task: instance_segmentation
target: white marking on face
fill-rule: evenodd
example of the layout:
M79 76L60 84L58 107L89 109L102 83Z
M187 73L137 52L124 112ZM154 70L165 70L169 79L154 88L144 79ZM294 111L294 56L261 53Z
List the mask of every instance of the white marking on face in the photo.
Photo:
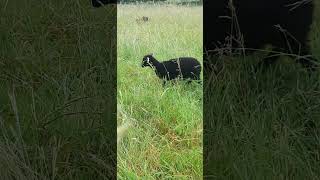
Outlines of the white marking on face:
M147 57L147 58L147 62L149 65L150 61L149 57Z

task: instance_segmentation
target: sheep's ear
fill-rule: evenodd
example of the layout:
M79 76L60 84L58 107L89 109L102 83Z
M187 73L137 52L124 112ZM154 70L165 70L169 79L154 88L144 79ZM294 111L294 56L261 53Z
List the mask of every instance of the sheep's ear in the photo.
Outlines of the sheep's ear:
M155 55L153 54L155 53L150 53L151 56Z

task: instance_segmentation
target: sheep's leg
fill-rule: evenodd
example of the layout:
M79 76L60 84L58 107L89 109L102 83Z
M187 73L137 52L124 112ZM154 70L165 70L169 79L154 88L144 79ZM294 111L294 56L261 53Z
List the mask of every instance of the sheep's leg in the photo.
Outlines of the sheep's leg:
M163 82L162 86L165 87L166 83L166 80L163 80Z
M202 82L200 78L201 77L197 78L197 82L198 84L202 84Z

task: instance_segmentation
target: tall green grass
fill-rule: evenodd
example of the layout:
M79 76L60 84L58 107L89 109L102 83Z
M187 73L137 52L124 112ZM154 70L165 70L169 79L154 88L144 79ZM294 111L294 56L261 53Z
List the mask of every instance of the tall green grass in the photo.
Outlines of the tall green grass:
M182 83L162 87L162 83L151 68L141 68L142 56L152 52L159 61L181 56L192 56L202 61L202 7L194 7L190 8L171 5L141 5L118 5L118 14L118 102L127 116L121 116L118 120L119 124L130 121L134 124L118 148L118 179L202 179L202 86L196 83L189 85ZM136 20L144 16L150 17L148 22Z
M254 69L263 57L264 53L250 56L237 58L224 58L225 64L224 68L219 75L205 74L204 109L204 155L205 159L204 166L204 179L320 179L320 173L320 83L320 75L319 70L309 73L291 59L282 57L279 62L263 72L255 72ZM315 14L314 23L310 33L310 37L313 55L320 60L320 35L319 7L317 4Z
M115 122L116 114L115 92L116 60L116 9L112 7L93 9L89 1L63 1L12 0L8 1L0 1L0 179L14 179L18 180L41 179L110 179L115 170L116 141Z

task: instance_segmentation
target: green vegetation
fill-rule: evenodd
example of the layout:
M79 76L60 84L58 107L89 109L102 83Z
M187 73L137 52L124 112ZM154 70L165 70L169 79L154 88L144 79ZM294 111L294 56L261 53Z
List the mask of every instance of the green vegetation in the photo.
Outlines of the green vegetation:
M320 105L319 72L314 73L310 76L301 67L285 58L278 65L263 72L254 73L251 68L262 57L258 55L231 62L232 58L226 60L225 69L205 86L204 113L202 115L202 87L197 84L187 85L183 83L162 87L161 82L150 68L142 69L140 65L143 56L151 52L155 53L155 57L161 60L182 56L193 56L202 61L202 8L167 5L118 5L118 94L115 91L115 27L115 9L108 7L93 9L88 1L65 1L12 0L0 2L0 178L21 180L30 179L108 179L115 157L115 99L117 95L118 102L126 116L119 116L117 123L133 122L132 126L118 147L118 171L117 175L119 179L202 179L202 160L202 119L206 120L205 126L212 131L206 131L204 136L205 153L211 160L203 171L213 179L320 179L320 172L320 138ZM314 54L320 59L320 13L317 9L311 37ZM148 21L141 20L143 16L149 17Z
M202 61L202 7L188 7L169 5L118 5L118 100L126 116L119 117L118 121L119 125L129 121L135 123L118 147L118 179L202 179L202 86L196 83L189 85L182 82L175 85L169 85L163 88L162 83L151 68L141 68L142 56L153 52L157 59L164 60L181 56L192 56ZM143 16L149 17L148 21L141 20Z
M46 1L30 0L12 0L8 1L0 1L0 179L6 180L57 179L110 179L115 166L116 144L115 132L116 120L116 92L115 88L116 64L116 28L116 12L114 7L107 7L99 9L93 9L89 1L78 1L74 0L62 1L50 0Z
M204 156L209 159L204 167L204 175L209 179L320 179L320 174L320 97L320 72L309 74L298 64L287 58L282 58L280 62L271 67L264 72L255 73L252 68L267 54L262 53L244 58L225 58L225 68L218 76L212 76L211 80L206 82L204 89ZM318 8L315 15L315 20L310 37L314 55L320 60L320 12ZM209 78L209 73L204 75Z

